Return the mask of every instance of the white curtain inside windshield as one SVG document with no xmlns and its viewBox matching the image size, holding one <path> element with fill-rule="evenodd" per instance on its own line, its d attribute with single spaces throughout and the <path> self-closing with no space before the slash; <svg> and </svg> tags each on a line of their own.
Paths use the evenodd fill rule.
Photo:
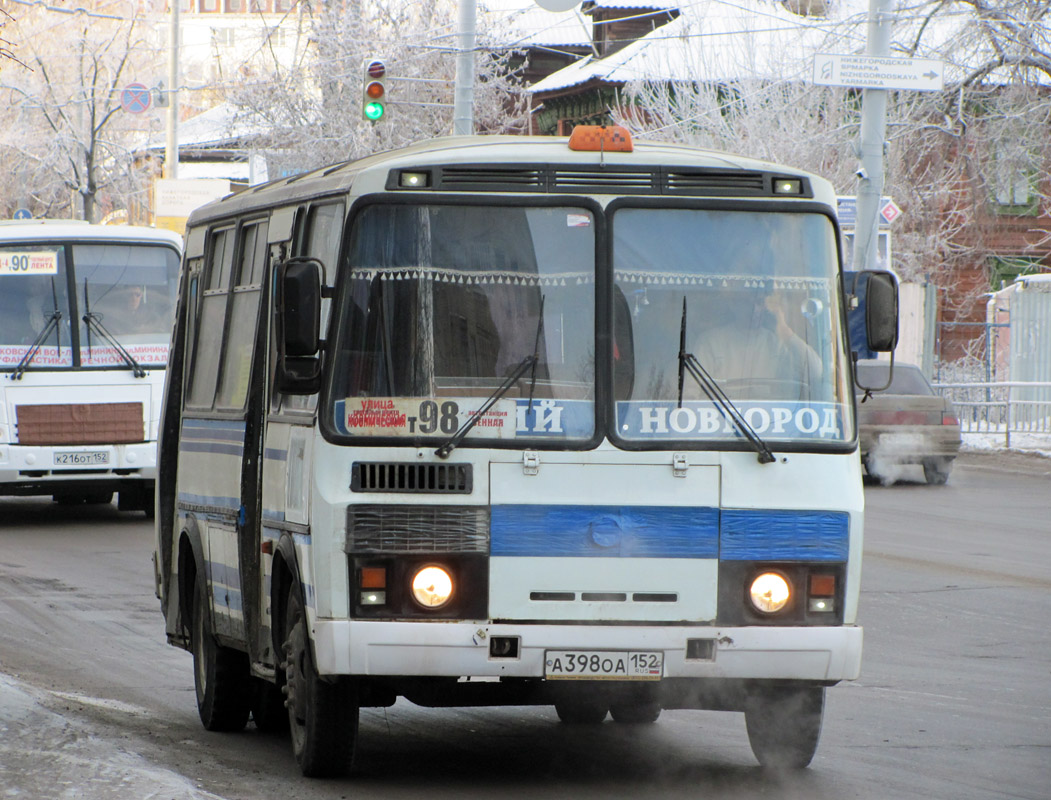
<svg viewBox="0 0 1051 800">
<path fill-rule="evenodd" d="M 741 432 L 688 367 L 695 365 L 734 403 L 761 437 L 776 440 L 850 439 L 848 377 L 841 336 L 834 228 L 823 215 L 719 210 L 621 208 L 613 215 L 614 323 L 614 374 L 618 435 L 638 440 L 738 438 Z"/>
<path fill-rule="evenodd" d="M 345 435 L 426 437 L 450 435 L 504 385 L 504 391 L 470 432 L 469 438 L 510 439 L 525 437 L 589 438 L 593 433 L 595 220 L 588 209 L 377 204 L 364 209 L 355 219 L 349 256 L 352 273 L 341 299 L 332 401 L 335 427 Z"/>
</svg>

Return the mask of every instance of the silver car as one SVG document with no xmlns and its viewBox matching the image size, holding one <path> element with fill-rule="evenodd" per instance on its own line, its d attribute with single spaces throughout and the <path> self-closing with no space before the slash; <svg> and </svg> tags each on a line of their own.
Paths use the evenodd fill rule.
<svg viewBox="0 0 1051 800">
<path fill-rule="evenodd" d="M 935 393 L 919 368 L 914 365 L 895 362 L 890 386 L 867 397 L 857 388 L 859 434 L 862 460 L 868 474 L 886 484 L 893 483 L 901 474 L 903 465 L 921 464 L 928 484 L 945 484 L 961 444 L 961 428 L 950 401 Z M 882 387 L 887 383 L 888 361 L 858 360 L 857 365 L 858 384 L 868 387 Z"/>
</svg>

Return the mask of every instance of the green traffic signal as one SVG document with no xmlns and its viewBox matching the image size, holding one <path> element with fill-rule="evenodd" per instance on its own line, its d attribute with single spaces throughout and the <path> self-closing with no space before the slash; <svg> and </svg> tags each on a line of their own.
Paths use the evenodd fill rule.
<svg viewBox="0 0 1051 800">
<path fill-rule="evenodd" d="M 365 118 L 371 121 L 376 121 L 382 118 L 385 112 L 385 109 L 382 103 L 374 101 L 367 103 L 364 107 L 364 114 Z"/>
</svg>

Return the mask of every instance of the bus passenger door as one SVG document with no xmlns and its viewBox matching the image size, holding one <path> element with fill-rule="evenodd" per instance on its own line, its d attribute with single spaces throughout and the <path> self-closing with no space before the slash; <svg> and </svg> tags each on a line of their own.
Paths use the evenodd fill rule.
<svg viewBox="0 0 1051 800">
<path fill-rule="evenodd" d="M 260 608 L 261 539 L 260 535 L 261 513 L 259 484 L 261 472 L 265 399 L 264 370 L 268 334 L 268 315 L 260 312 L 267 302 L 266 271 L 269 259 L 268 221 L 264 219 L 245 222 L 239 232 L 235 283 L 231 299 L 227 343 L 216 405 L 238 412 L 243 428 L 243 446 L 237 472 L 239 480 L 236 524 L 236 560 L 240 593 L 240 611 L 246 648 L 253 663 L 260 659 L 262 642 Z"/>
<path fill-rule="evenodd" d="M 277 350 L 273 323 L 273 300 L 271 296 L 264 305 L 269 309 L 270 333 L 265 386 L 254 386 L 253 394 L 260 398 L 269 397 L 266 408 L 259 409 L 263 440 L 261 477 L 259 483 L 261 498 L 262 572 L 260 579 L 262 634 L 267 639 L 259 644 L 265 665 L 276 666 L 282 658 L 281 652 L 267 654 L 273 622 L 270 601 L 270 581 L 274 551 L 282 535 L 292 535 L 300 546 L 308 546 L 310 530 L 309 502 L 311 481 L 311 466 L 317 396 L 282 395 L 274 389 Z M 317 202 L 303 209 L 278 209 L 272 217 L 270 238 L 274 242 L 292 239 L 291 255 L 316 257 L 325 265 L 325 283 L 333 284 L 343 225 L 345 205 L 342 201 Z M 323 325 L 328 316 L 330 300 L 325 298 L 322 305 Z M 268 295 L 273 292 L 273 276 L 271 272 L 268 282 Z M 310 564 L 301 565 L 309 582 Z"/>
</svg>

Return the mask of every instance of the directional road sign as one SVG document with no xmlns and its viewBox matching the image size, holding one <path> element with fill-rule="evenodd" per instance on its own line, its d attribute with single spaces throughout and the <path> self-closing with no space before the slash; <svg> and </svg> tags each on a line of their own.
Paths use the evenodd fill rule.
<svg viewBox="0 0 1051 800">
<path fill-rule="evenodd" d="M 822 85 L 863 88 L 928 91 L 940 91 L 944 85 L 944 62 L 936 59 L 904 58 L 855 55 L 817 54 L 814 64 L 814 83 Z"/>
<path fill-rule="evenodd" d="M 857 215 L 856 196 L 838 196 L 837 201 L 837 217 L 841 227 L 852 228 L 857 224 Z M 902 215 L 903 211 L 894 201 L 891 197 L 885 196 L 880 198 L 878 224 L 882 227 L 887 227 Z"/>
<path fill-rule="evenodd" d="M 120 100 L 122 109 L 127 112 L 132 113 L 141 113 L 146 111 L 150 107 L 151 101 L 151 92 L 149 88 L 140 83 L 130 83 L 122 90 Z"/>
</svg>

